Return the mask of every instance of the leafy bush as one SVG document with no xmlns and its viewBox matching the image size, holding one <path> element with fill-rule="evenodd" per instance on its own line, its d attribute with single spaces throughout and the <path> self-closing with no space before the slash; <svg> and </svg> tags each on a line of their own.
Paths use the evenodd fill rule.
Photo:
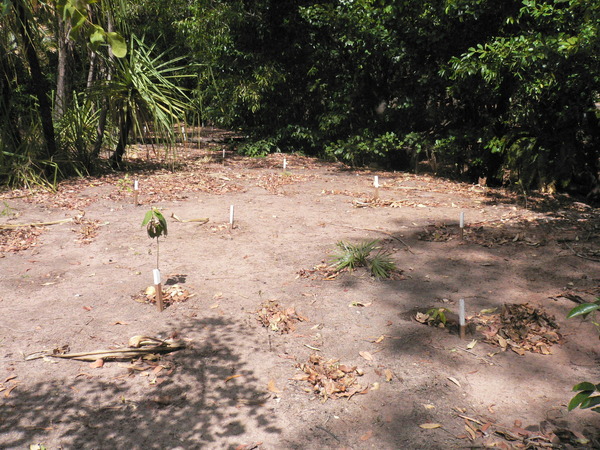
<svg viewBox="0 0 600 450">
<path fill-rule="evenodd" d="M 390 258 L 390 253 L 383 250 L 379 246 L 379 241 L 375 240 L 356 244 L 351 244 L 341 241 L 336 244 L 341 251 L 337 254 L 333 256 L 336 270 L 339 271 L 346 269 L 352 270 L 358 267 L 367 267 L 375 278 L 389 278 L 393 272 L 397 270 L 395 263 Z M 375 255 L 371 257 L 372 251 L 378 251 Z"/>
<path fill-rule="evenodd" d="M 568 410 L 570 411 L 578 407 L 582 409 L 592 408 L 592 411 L 598 412 L 600 413 L 600 403 L 600 395 L 592 395 L 596 393 L 600 393 L 600 384 L 595 385 L 590 382 L 583 382 L 573 386 L 573 391 L 578 392 L 571 400 L 568 405 Z M 567 316 L 569 318 L 580 316 L 586 319 L 591 314 L 596 315 L 598 310 L 600 310 L 600 296 L 594 303 L 586 303 L 579 305 L 571 310 Z M 600 329 L 600 325 L 596 319 L 590 319 L 594 325 Z"/>
</svg>

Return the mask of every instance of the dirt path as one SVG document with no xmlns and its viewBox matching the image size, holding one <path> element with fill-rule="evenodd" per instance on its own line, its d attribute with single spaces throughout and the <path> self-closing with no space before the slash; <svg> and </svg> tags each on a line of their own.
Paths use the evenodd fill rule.
<svg viewBox="0 0 600 450">
<path fill-rule="evenodd" d="M 592 301 L 600 292 L 600 213 L 583 204 L 546 197 L 516 199 L 507 192 L 408 174 L 352 171 L 299 156 L 286 155 L 287 172 L 282 171 L 283 154 L 255 160 L 229 156 L 222 165 L 219 149 L 183 150 L 181 171 L 149 170 L 64 183 L 56 194 L 5 192 L 0 197 L 0 225 L 73 220 L 53 225 L 0 230 L 0 448 L 26 448 L 33 443 L 54 448 L 211 449 L 471 448 L 481 446 L 542 448 L 550 443 L 585 448 L 599 446 L 599 415 L 589 411 L 566 411 L 574 383 L 599 380 L 597 332 L 592 324 L 564 318 L 577 300 Z M 181 339 L 188 347 L 153 362 L 109 361 L 98 363 L 50 358 L 24 360 L 24 356 L 45 350 L 81 352 L 122 347 L 135 335 Z M 337 241 L 355 242 L 378 239 L 402 271 L 389 280 L 375 280 L 362 269 L 333 276 L 317 268 L 335 252 Z M 553 332 L 548 326 L 532 338 L 534 353 L 501 341 L 493 323 L 501 313 L 503 304 L 529 304 L 530 310 L 556 319 L 560 344 L 544 344 L 539 336 Z M 150 205 L 161 209 L 169 221 L 168 236 L 160 241 L 160 267 L 165 285 L 176 283 L 193 296 L 158 313 L 155 306 L 133 300 L 151 284 L 157 245 L 139 224 Z M 463 297 L 468 321 L 481 325 L 462 341 L 455 331 L 421 324 L 414 318 L 432 307 L 447 309 L 450 323 Z M 256 312 L 270 300 L 308 320 L 295 323 L 289 333 L 281 334 L 261 325 Z M 329 359 L 339 359 L 345 378 L 323 377 L 320 391 L 311 384 Z M 133 206 L 132 180 L 139 180 L 141 206 Z M 465 212 L 465 240 L 459 240 L 459 212 Z M 373 175 L 380 176 L 379 201 L 374 201 Z M 176 222 L 172 214 L 183 220 L 209 218 L 206 224 Z M 234 229 L 229 226 L 231 204 L 234 208 Z"/>
</svg>

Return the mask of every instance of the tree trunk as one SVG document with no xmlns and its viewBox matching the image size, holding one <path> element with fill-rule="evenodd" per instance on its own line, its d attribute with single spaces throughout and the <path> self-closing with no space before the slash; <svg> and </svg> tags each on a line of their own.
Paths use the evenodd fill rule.
<svg viewBox="0 0 600 450">
<path fill-rule="evenodd" d="M 60 119 L 68 107 L 70 99 L 69 98 L 71 90 L 70 85 L 69 61 L 71 61 L 72 47 L 68 36 L 70 25 L 58 16 L 57 21 L 58 62 L 56 92 L 54 110 L 54 119 Z"/>
<path fill-rule="evenodd" d="M 39 105 L 39 111 L 46 148 L 48 158 L 52 158 L 57 152 L 52 116 L 52 110 L 50 102 L 47 95 L 50 90 L 47 81 L 43 75 L 40 66 L 39 61 L 32 38 L 32 31 L 25 9 L 21 3 L 16 2 L 12 4 L 16 11 L 17 20 L 19 31 L 23 40 L 26 58 L 30 67 L 32 82 L 32 90 L 38 101 Z"/>
<path fill-rule="evenodd" d="M 132 117 L 130 111 L 124 112 L 125 117 L 121 119 L 119 140 L 116 148 L 111 158 L 111 164 L 114 169 L 120 169 L 122 165 L 123 157 L 124 156 L 126 147 L 128 143 L 128 138 L 132 123 Z"/>
</svg>

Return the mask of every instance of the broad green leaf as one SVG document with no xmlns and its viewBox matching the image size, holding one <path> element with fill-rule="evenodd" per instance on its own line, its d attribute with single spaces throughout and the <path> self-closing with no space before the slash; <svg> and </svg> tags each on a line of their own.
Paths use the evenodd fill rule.
<svg viewBox="0 0 600 450">
<path fill-rule="evenodd" d="M 589 382 L 583 382 L 578 384 L 573 387 L 573 391 L 591 391 L 593 392 L 596 388 L 596 386 Z"/>
<path fill-rule="evenodd" d="M 583 409 L 594 407 L 600 404 L 600 396 L 592 396 L 594 397 L 589 397 L 581 403 L 580 407 Z"/>
<path fill-rule="evenodd" d="M 143 226 L 147 225 L 152 218 L 153 216 L 153 212 L 154 211 L 150 210 L 145 214 L 145 216 L 141 225 L 142 226 Z"/>
<path fill-rule="evenodd" d="M 584 303 L 574 308 L 568 313 L 567 318 L 570 318 L 575 317 L 581 315 L 586 315 L 595 310 L 596 310 L 600 309 L 600 305 L 597 303 Z"/>
<path fill-rule="evenodd" d="M 105 34 L 104 30 L 100 27 L 96 26 L 94 26 L 94 30 L 91 34 L 89 38 L 91 44 L 96 47 L 100 44 L 104 42 L 105 40 L 104 34 Z"/>
<path fill-rule="evenodd" d="M 126 56 L 127 52 L 127 45 L 124 38 L 119 34 L 115 32 L 110 32 L 106 34 L 108 42 L 115 57 L 122 58 Z"/>
<path fill-rule="evenodd" d="M 568 405 L 568 410 L 570 411 L 574 409 L 587 399 L 594 392 L 592 391 L 582 391 L 576 395 L 572 398 Z"/>
</svg>

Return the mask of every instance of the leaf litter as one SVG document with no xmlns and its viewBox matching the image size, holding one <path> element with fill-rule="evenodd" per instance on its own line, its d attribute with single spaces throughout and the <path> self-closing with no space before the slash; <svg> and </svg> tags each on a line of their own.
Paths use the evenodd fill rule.
<svg viewBox="0 0 600 450">
<path fill-rule="evenodd" d="M 361 386 L 356 379 L 364 373 L 355 366 L 350 366 L 340 363 L 339 359 L 328 359 L 316 354 L 312 354 L 306 363 L 300 363 L 295 366 L 305 373 L 294 376 L 293 380 L 300 381 L 306 381 L 313 387 L 304 389 L 308 392 L 312 392 L 323 401 L 329 399 L 350 398 L 357 394 L 366 394 L 370 388 Z"/>
<path fill-rule="evenodd" d="M 287 308 L 281 305 L 276 300 L 268 300 L 262 304 L 259 310 L 257 311 L 258 319 L 263 326 L 268 328 L 272 331 L 284 334 L 295 330 L 295 324 L 303 321 L 307 321 L 309 320 L 300 314 L 292 307 Z"/>
<path fill-rule="evenodd" d="M 166 307 L 176 303 L 186 302 L 190 298 L 194 296 L 189 290 L 184 288 L 180 284 L 176 284 L 169 286 L 162 286 L 163 303 Z M 156 304 L 156 289 L 153 285 L 147 287 L 145 290 L 138 294 L 133 296 L 133 300 L 142 303 Z"/>
<path fill-rule="evenodd" d="M 478 314 L 471 319 L 485 337 L 484 341 L 490 344 L 501 347 L 503 351 L 509 349 L 522 356 L 526 351 L 546 355 L 552 354 L 550 349 L 552 345 L 561 343 L 562 337 L 554 317 L 549 315 L 540 308 L 536 308 L 526 303 L 524 304 L 503 304 L 501 312 L 493 314 Z"/>
</svg>

